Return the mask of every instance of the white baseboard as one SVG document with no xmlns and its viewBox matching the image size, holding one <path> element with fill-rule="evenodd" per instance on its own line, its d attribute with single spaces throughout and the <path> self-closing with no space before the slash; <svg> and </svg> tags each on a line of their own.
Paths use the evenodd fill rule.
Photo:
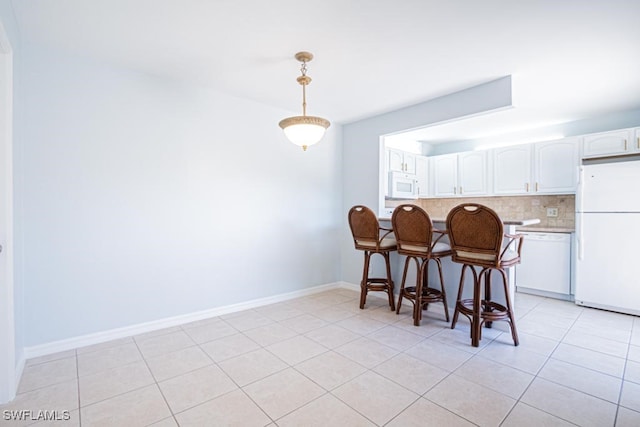
<svg viewBox="0 0 640 427">
<path fill-rule="evenodd" d="M 335 282 L 300 290 L 225 306 L 187 314 L 129 326 L 71 338 L 28 347 L 25 347 L 21 363 L 23 368 L 19 369 L 16 385 L 18 384 L 26 359 L 43 356 L 118 339 L 128 337 L 209 318 L 285 301 L 341 287 L 351 289 L 355 285 L 359 291 L 359 286 L 344 282 Z"/>
<path fill-rule="evenodd" d="M 342 282 L 337 282 L 338 287 L 347 289 L 352 290 L 358 292 L 360 292 L 360 285 L 349 282 L 341 281 Z"/>
</svg>

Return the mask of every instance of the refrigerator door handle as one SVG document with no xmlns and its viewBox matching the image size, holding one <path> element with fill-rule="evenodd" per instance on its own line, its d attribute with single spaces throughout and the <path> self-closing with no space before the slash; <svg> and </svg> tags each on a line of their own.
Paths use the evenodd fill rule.
<svg viewBox="0 0 640 427">
<path fill-rule="evenodd" d="M 584 174 L 584 170 L 583 166 L 579 166 L 578 168 L 577 175 L 577 182 L 578 180 L 577 187 L 577 211 L 579 212 L 583 212 L 583 204 L 582 200 L 583 200 Z"/>
<path fill-rule="evenodd" d="M 579 212 L 577 215 L 577 252 L 578 250 L 577 258 L 579 261 L 583 260 L 584 250 L 584 244 L 583 221 L 583 213 Z"/>
</svg>

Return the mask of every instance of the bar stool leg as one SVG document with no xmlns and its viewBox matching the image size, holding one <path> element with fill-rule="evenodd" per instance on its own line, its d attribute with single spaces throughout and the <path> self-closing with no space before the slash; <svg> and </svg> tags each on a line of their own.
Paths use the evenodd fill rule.
<svg viewBox="0 0 640 427">
<path fill-rule="evenodd" d="M 399 314 L 401 309 L 402 302 L 404 298 L 405 294 L 405 283 L 408 269 L 411 257 L 407 257 L 405 261 L 405 263 L 402 280 L 401 283 L 401 287 L 399 291 L 398 301 L 397 305 L 396 314 Z"/>
<path fill-rule="evenodd" d="M 390 310 L 395 312 L 394 295 L 394 284 L 391 273 L 390 264 L 390 257 L 389 252 L 384 252 L 383 255 L 385 259 L 386 268 L 387 282 L 387 290 L 389 302 Z"/>
<path fill-rule="evenodd" d="M 510 299 L 508 285 L 508 279 L 505 271 L 501 269 L 500 271 L 503 279 L 503 283 L 505 294 L 506 307 L 507 307 L 512 336 L 515 346 L 519 346 L 519 341 L 516 328 L 514 315 Z"/>
<path fill-rule="evenodd" d="M 415 258 L 417 268 L 416 275 L 415 297 L 414 312 L 414 326 L 420 326 L 420 322 L 422 317 L 423 302 L 422 297 L 423 289 L 425 281 L 424 280 L 424 270 L 425 266 L 424 259 Z"/>
<path fill-rule="evenodd" d="M 368 275 L 370 259 L 371 253 L 368 251 L 364 251 L 364 260 L 363 275 L 361 283 L 360 309 L 364 309 L 364 306 L 366 301 L 368 281 Z"/>
<path fill-rule="evenodd" d="M 422 265 L 421 269 L 422 275 L 422 291 L 428 290 L 429 284 L 428 276 L 429 266 L 429 259 L 422 258 L 421 261 Z M 420 319 L 422 319 L 422 312 L 428 309 L 429 302 L 425 303 L 421 301 Z M 422 292 L 420 296 L 423 296 Z"/>
<path fill-rule="evenodd" d="M 481 315 L 482 307 L 481 300 L 482 298 L 481 293 L 482 277 L 484 276 L 481 271 L 479 275 L 474 277 L 473 307 L 472 319 L 471 324 L 471 334 L 472 346 L 479 347 L 480 336 L 481 332 Z"/>
<path fill-rule="evenodd" d="M 446 321 L 449 322 L 449 315 L 448 306 L 444 284 L 442 269 L 442 264 L 440 259 L 438 258 L 434 258 L 437 264 L 441 289 L 445 313 Z"/>
<path fill-rule="evenodd" d="M 485 302 L 483 305 L 483 311 L 490 312 L 494 311 L 490 304 L 491 298 L 491 274 L 492 270 L 488 268 L 485 272 Z M 492 321 L 486 321 L 484 325 L 488 328 L 492 328 Z"/>
<path fill-rule="evenodd" d="M 463 264 L 461 274 L 458 293 L 452 322 L 451 329 L 454 329 L 458 319 L 459 313 L 459 304 L 462 304 L 462 298 L 464 286 L 465 274 L 466 269 L 468 266 L 467 264 Z"/>
</svg>

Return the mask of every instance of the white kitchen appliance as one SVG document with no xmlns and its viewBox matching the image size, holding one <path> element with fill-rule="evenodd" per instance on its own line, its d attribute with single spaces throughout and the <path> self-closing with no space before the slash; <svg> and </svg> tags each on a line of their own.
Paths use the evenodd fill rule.
<svg viewBox="0 0 640 427">
<path fill-rule="evenodd" d="M 396 199 L 418 199 L 418 194 L 417 185 L 418 183 L 416 175 L 393 171 L 389 173 L 389 197 Z"/>
<path fill-rule="evenodd" d="M 576 212 L 577 239 L 578 253 L 576 264 L 576 279 L 575 300 L 576 304 L 632 314 L 640 316 L 640 289 L 638 245 L 640 241 L 640 159 L 628 160 L 621 159 L 617 161 L 584 162 L 581 168 Z"/>
<path fill-rule="evenodd" d="M 521 263 L 516 266 L 516 283 L 518 292 L 535 294 L 553 298 L 571 300 L 571 233 L 543 232 L 521 232 L 517 233 L 524 235 Z"/>
</svg>

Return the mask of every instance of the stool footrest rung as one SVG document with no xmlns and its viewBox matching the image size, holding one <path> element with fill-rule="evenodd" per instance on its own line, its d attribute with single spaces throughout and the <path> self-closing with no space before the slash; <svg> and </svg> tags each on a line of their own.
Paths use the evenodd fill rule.
<svg viewBox="0 0 640 427">
<path fill-rule="evenodd" d="M 480 314 L 482 318 L 488 321 L 501 320 L 509 320 L 509 312 L 506 307 L 493 301 L 482 300 L 481 303 L 482 310 Z M 465 299 L 457 302 L 457 307 L 460 312 L 468 317 L 473 315 L 473 299 Z"/>
</svg>

